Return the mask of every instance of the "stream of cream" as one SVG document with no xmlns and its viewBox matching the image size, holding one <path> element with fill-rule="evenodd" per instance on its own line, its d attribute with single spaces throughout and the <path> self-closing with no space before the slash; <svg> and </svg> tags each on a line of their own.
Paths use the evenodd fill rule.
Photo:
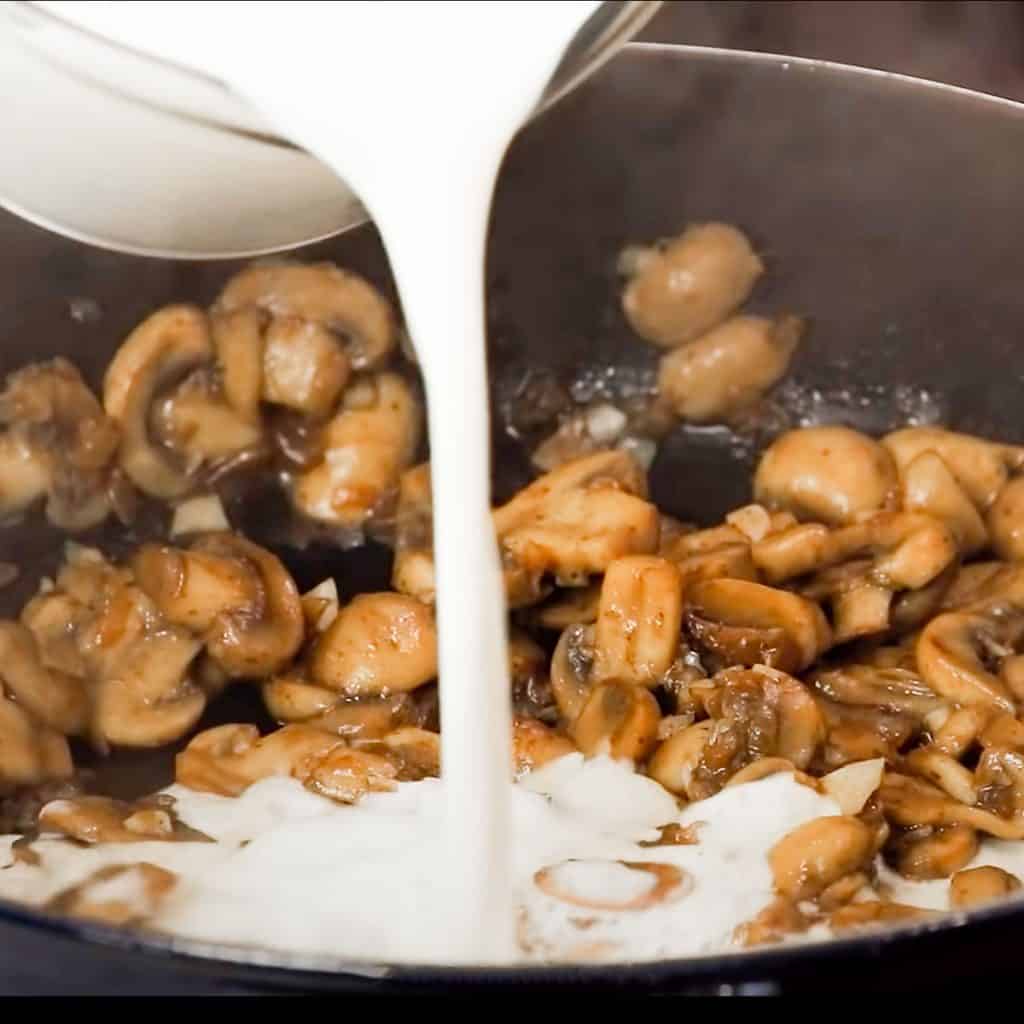
<svg viewBox="0 0 1024 1024">
<path fill-rule="evenodd" d="M 509 814 L 511 750 L 503 587 L 490 513 L 489 418 L 484 319 L 485 248 L 493 189 L 507 145 L 535 109 L 568 44 L 599 4 L 585 0 L 492 0 L 488 2 L 204 3 L 50 3 L 49 9 L 148 52 L 207 71 L 225 80 L 275 124 L 279 131 L 323 160 L 360 195 L 383 236 L 427 388 L 434 493 L 447 858 L 432 884 L 445 887 L 450 913 L 444 943 L 451 962 L 502 962 L 513 956 L 515 919 L 510 874 Z"/>
</svg>

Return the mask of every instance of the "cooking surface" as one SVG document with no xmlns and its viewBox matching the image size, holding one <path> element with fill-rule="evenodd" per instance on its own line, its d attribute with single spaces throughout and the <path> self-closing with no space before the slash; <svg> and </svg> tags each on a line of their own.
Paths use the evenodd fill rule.
<svg viewBox="0 0 1024 1024">
<path fill-rule="evenodd" d="M 643 38 L 777 52 L 851 62 L 940 79 L 1024 100 L 1024 3 L 791 3 L 671 2 Z M 136 961 L 125 961 L 113 951 L 106 963 L 93 956 L 86 967 L 71 943 L 34 935 L 18 941 L 24 954 L 17 968 L 4 967 L 5 993 L 65 992 L 174 993 L 239 991 L 240 987 L 221 984 L 211 972 L 188 979 L 172 977 L 156 966 L 149 975 Z M 911 964 L 899 959 L 879 962 L 873 979 L 881 988 L 897 984 L 903 971 L 923 977 L 947 976 L 923 948 Z M 976 977 L 991 981 L 996 948 L 1008 946 L 999 934 L 989 937 L 994 953 L 980 947 L 976 935 L 970 948 Z M 203 291 L 194 269 L 185 268 L 167 275 L 170 299 Z M 55 249 L 53 265 L 42 266 L 42 274 L 74 279 L 76 271 Z M 783 987 L 805 987 L 823 977 L 795 976 Z M 964 970 L 962 948 L 947 949 L 948 960 Z M 751 991 L 771 991 L 773 983 L 755 982 Z M 34 954 L 26 947 L 35 943 L 39 950 Z M 657 991 L 654 979 L 647 991 Z"/>
</svg>

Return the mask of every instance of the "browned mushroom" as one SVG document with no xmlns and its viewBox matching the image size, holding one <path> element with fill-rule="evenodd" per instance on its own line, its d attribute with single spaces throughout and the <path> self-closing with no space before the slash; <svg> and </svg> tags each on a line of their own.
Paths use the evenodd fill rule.
<svg viewBox="0 0 1024 1024">
<path fill-rule="evenodd" d="M 898 488 L 897 468 L 889 453 L 880 445 L 866 436 L 843 427 L 813 427 L 790 432 L 773 444 L 761 459 L 754 482 L 756 501 L 771 508 L 789 511 L 800 519 L 834 525 L 848 524 L 866 513 L 881 511 L 893 504 Z"/>
<path fill-rule="evenodd" d="M 613 680 L 653 687 L 668 673 L 678 654 L 682 619 L 682 585 L 678 569 L 668 560 L 649 556 L 635 556 L 616 560 L 609 565 L 604 578 L 595 630 L 595 678 L 600 681 Z"/>
<path fill-rule="evenodd" d="M 292 482 L 291 493 L 294 506 L 309 519 L 331 526 L 354 529 L 362 527 L 396 497 L 402 473 L 412 465 L 420 443 L 422 431 L 422 409 L 411 387 L 396 373 L 382 373 L 357 382 L 346 391 L 339 412 L 322 428 L 320 443 L 322 458 L 317 464 L 298 473 Z"/>
<path fill-rule="evenodd" d="M 800 682 L 781 672 L 765 667 L 751 669 L 731 669 L 721 673 L 712 681 L 713 689 L 703 698 L 712 721 L 700 723 L 668 740 L 651 760 L 651 774 L 672 792 L 683 793 L 691 800 L 699 800 L 715 794 L 738 772 L 764 758 L 782 758 L 800 770 L 808 767 L 825 738 L 825 722 L 814 700 Z"/>
<path fill-rule="evenodd" d="M 403 726 L 417 723 L 421 717 L 411 695 L 403 693 L 356 698 L 339 695 L 337 691 L 310 683 L 300 677 L 288 676 L 273 680 L 263 685 L 263 695 L 268 711 L 281 724 L 299 723 L 313 726 L 347 739 L 378 739 Z"/>
<path fill-rule="evenodd" d="M 831 632 L 822 612 L 816 605 L 797 595 L 743 580 L 717 578 L 692 585 L 687 596 L 691 609 L 687 618 L 688 631 L 699 649 L 717 658 L 723 667 L 769 665 L 786 672 L 802 671 L 831 645 Z"/>
<path fill-rule="evenodd" d="M 391 593 L 361 595 L 341 610 L 335 621 L 317 642 L 311 656 L 310 671 L 314 681 L 337 692 L 362 697 L 415 690 L 437 677 L 437 633 L 432 609 L 410 597 Z"/>
<path fill-rule="evenodd" d="M 348 382 L 351 370 L 349 358 L 332 333 L 319 324 L 297 318 L 276 317 L 269 324 L 264 337 L 262 399 L 270 404 L 279 405 L 315 419 L 322 419 L 331 414 Z"/>
<path fill-rule="evenodd" d="M 721 323 L 746 300 L 765 267 L 742 232 L 727 224 L 709 223 L 689 227 L 680 237 L 652 250 L 635 264 L 636 273 L 629 282 L 623 295 L 623 307 L 635 331 L 646 340 L 663 347 L 671 348 L 692 340 Z"/>
<path fill-rule="evenodd" d="M 989 707 L 1014 712 L 1013 695 L 1007 686 L 989 667 L 1013 650 L 1007 648 L 1006 630 L 1010 628 L 1019 635 L 1021 623 L 1019 616 L 999 617 L 951 612 L 933 619 L 921 633 L 916 646 L 916 656 L 922 677 L 935 692 L 960 705 Z"/>
<path fill-rule="evenodd" d="M 117 422 L 121 430 L 120 465 L 128 477 L 143 493 L 165 500 L 179 498 L 189 492 L 194 483 L 187 468 L 173 453 L 162 448 L 150 434 L 150 417 L 156 401 L 164 389 L 177 383 L 194 370 L 207 366 L 214 356 L 207 318 L 200 310 L 187 306 L 169 306 L 152 315 L 136 328 L 123 343 L 107 370 L 104 385 L 104 405 L 107 415 Z"/>
<path fill-rule="evenodd" d="M 804 331 L 804 323 L 796 317 L 784 317 L 774 321 L 759 317 L 736 316 L 691 343 L 678 348 L 662 358 L 659 375 L 659 393 L 681 419 L 696 423 L 721 421 L 750 405 L 774 387 L 785 374 Z"/>
<path fill-rule="evenodd" d="M 39 813 L 39 829 L 42 834 L 56 833 L 83 844 L 135 843 L 146 842 L 210 842 L 210 838 L 184 824 L 175 814 L 173 798 L 165 795 L 133 804 L 101 797 L 79 797 L 50 801 Z"/>
<path fill-rule="evenodd" d="M 20 706 L 4 696 L 0 695 L 0 786 L 6 789 L 13 787 L 36 785 L 53 780 L 69 779 L 73 773 L 71 754 L 64 736 L 35 722 Z"/>
<path fill-rule="evenodd" d="M 391 760 L 369 751 L 353 749 L 341 739 L 318 729 L 300 725 L 287 726 L 261 739 L 254 726 L 228 725 L 200 733 L 177 758 L 176 777 L 179 783 L 197 791 L 236 797 L 258 781 L 276 776 L 295 778 L 311 791 L 343 803 L 354 803 L 367 793 L 393 790 L 399 771 Z"/>
<path fill-rule="evenodd" d="M 143 545 L 131 563 L 140 587 L 154 602 L 168 622 L 199 634 L 210 656 L 232 678 L 259 678 L 278 672 L 295 656 L 304 636 L 304 614 L 298 591 L 289 573 L 273 554 L 235 535 L 224 533 L 201 536 L 186 550 L 154 545 Z"/>
<path fill-rule="evenodd" d="M 90 700 L 83 680 L 43 665 L 35 637 L 29 629 L 16 623 L 0 621 L 0 682 L 5 690 L 40 723 L 48 728 L 65 735 L 79 735 L 88 727 L 90 712 Z"/>
<path fill-rule="evenodd" d="M 668 533 L 663 529 L 658 553 L 676 564 L 682 576 L 684 593 L 688 593 L 692 585 L 706 580 L 727 579 L 756 581 L 760 576 L 752 558 L 750 537 L 736 526 L 726 525 L 699 531 Z"/>
<path fill-rule="evenodd" d="M 1022 886 L 1021 880 L 1016 876 L 994 866 L 985 866 L 967 870 L 959 871 L 950 881 L 950 906 L 954 909 L 966 909 L 987 904 L 1007 897 L 1019 891 Z"/>
<path fill-rule="evenodd" d="M 514 764 L 517 775 L 536 770 L 551 762 L 573 753 L 577 749 L 572 741 L 536 720 L 518 717 L 514 719 L 512 744 Z"/>
<path fill-rule="evenodd" d="M 661 712 L 657 701 L 649 691 L 641 687 L 623 682 L 605 682 L 597 685 L 588 696 L 578 716 L 569 727 L 570 737 L 584 754 L 591 757 L 605 754 L 617 760 L 641 761 L 649 755 L 656 745 Z"/>
<path fill-rule="evenodd" d="M 896 834 L 887 848 L 886 855 L 897 871 L 904 877 L 915 880 L 931 880 L 951 877 L 967 865 L 978 854 L 979 840 L 974 829 L 963 825 L 935 829 L 928 827 L 913 829 Z"/>
<path fill-rule="evenodd" d="M 934 427 L 915 427 L 895 432 L 885 437 L 882 442 L 903 473 L 923 452 L 933 452 L 940 456 L 957 481 L 976 506 L 983 510 L 988 509 L 1006 484 L 1011 471 L 1024 467 L 1024 448 L 1004 445 Z"/>
<path fill-rule="evenodd" d="M 404 473 L 399 483 L 398 502 L 396 518 L 395 553 L 392 582 L 396 590 L 426 603 L 434 603 L 436 589 L 435 570 L 433 556 L 433 516 L 430 469 L 429 464 L 423 464 Z"/>
<path fill-rule="evenodd" d="M 656 508 L 645 500 L 647 479 L 627 452 L 605 452 L 568 464 L 536 481 L 493 514 L 503 554 L 510 602 L 515 607 L 537 603 L 545 594 L 541 582 L 549 575 L 564 585 L 585 586 L 592 576 L 603 573 L 614 560 L 630 555 L 654 553 L 658 543 L 659 520 Z"/>
<path fill-rule="evenodd" d="M 923 452 L 902 468 L 903 508 L 908 511 L 924 513 L 943 521 L 953 530 L 964 556 L 974 554 L 987 545 L 989 532 L 971 497 L 963 488 L 940 455 L 931 450 Z M 998 515 L 994 508 L 991 515 Z"/>
<path fill-rule="evenodd" d="M 1003 487 L 988 513 L 988 525 L 993 547 L 1000 558 L 1016 562 L 1024 561 L 1024 477 L 1017 477 L 1009 482 Z"/>
<path fill-rule="evenodd" d="M 327 263 L 309 264 L 274 262 L 255 264 L 235 276 L 224 289 L 216 304 L 216 311 L 226 313 L 256 307 L 278 318 L 295 318 L 321 327 L 335 334 L 343 343 L 347 357 L 354 369 L 362 371 L 379 367 L 397 346 L 398 328 L 393 308 L 372 285 L 357 275 Z"/>
<path fill-rule="evenodd" d="M 770 852 L 769 857 L 776 889 L 781 895 L 794 901 L 812 899 L 839 880 L 864 868 L 875 854 L 874 838 L 869 828 L 856 817 L 839 816 L 819 818 L 799 827 L 777 843 Z"/>
<path fill-rule="evenodd" d="M 14 516 L 45 495 L 47 519 L 54 525 L 70 532 L 84 531 L 101 524 L 115 505 L 114 490 L 118 485 L 116 463 L 119 435 L 118 427 L 107 415 L 75 367 L 63 358 L 30 366 L 11 374 L 0 397 L 0 425 L 7 428 L 0 436 L 0 518 Z"/>
</svg>

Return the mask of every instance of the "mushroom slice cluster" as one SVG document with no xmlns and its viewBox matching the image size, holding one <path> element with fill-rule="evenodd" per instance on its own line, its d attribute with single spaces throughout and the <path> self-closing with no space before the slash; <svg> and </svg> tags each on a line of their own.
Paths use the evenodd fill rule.
<svg viewBox="0 0 1024 1024">
<path fill-rule="evenodd" d="M 271 263 L 254 265 L 233 277 L 209 312 L 189 305 L 169 306 L 152 314 L 125 339 L 106 372 L 103 406 L 122 436 L 118 460 L 121 470 L 145 496 L 174 503 L 240 472 L 260 470 L 283 481 L 298 514 L 316 524 L 356 536 L 369 520 L 389 515 L 401 474 L 413 463 L 423 435 L 420 398 L 404 377 L 386 369 L 398 349 L 399 328 L 392 306 L 367 280 L 329 264 Z M 18 494 L 39 488 L 24 473 Z"/>
<path fill-rule="evenodd" d="M 627 451 L 605 451 L 576 460 L 542 476 L 492 513 L 501 552 L 507 599 L 514 610 L 536 606 L 552 595 L 556 585 L 568 589 L 567 601 L 573 599 L 572 591 L 586 590 L 616 560 L 627 556 L 654 554 L 658 548 L 660 525 L 657 509 L 648 501 L 646 472 Z M 422 466 L 408 473 L 402 482 L 398 512 L 397 545 L 393 582 L 398 590 L 422 600 L 434 600 L 434 575 L 428 466 Z"/>
<path fill-rule="evenodd" d="M 402 778 L 421 778 L 439 772 L 439 748 L 436 735 L 417 730 L 399 730 L 368 746 L 355 745 L 318 728 L 291 724 L 261 738 L 255 726 L 225 725 L 199 734 L 176 759 L 176 781 L 194 790 L 228 796 L 237 796 L 257 782 L 272 777 L 293 777 L 311 791 L 340 803 L 351 804 L 370 793 L 391 791 Z"/>
<path fill-rule="evenodd" d="M 290 487 L 293 504 L 306 518 L 329 526 L 357 531 L 372 520 L 389 516 L 393 512 L 402 475 L 413 464 L 422 438 L 423 420 L 420 402 L 412 387 L 398 373 L 385 372 L 364 377 L 348 389 L 335 416 L 321 429 L 318 444 L 319 458 L 292 476 Z"/>
<path fill-rule="evenodd" d="M 130 499 L 116 467 L 120 434 L 117 424 L 109 418 L 77 370 L 68 360 L 59 359 L 32 365 L 11 374 L 0 397 L 0 519 L 11 519 L 26 512 L 36 502 L 45 499 L 45 516 L 54 526 L 74 534 L 100 525 L 113 510 L 126 519 L 131 513 Z"/>
<path fill-rule="evenodd" d="M 185 549 L 153 544 L 141 546 L 130 564 L 139 586 L 169 625 L 192 633 L 205 648 L 206 653 L 229 678 L 264 678 L 288 666 L 302 644 L 305 633 L 305 620 L 300 596 L 292 578 L 278 558 L 266 550 L 232 533 L 215 533 L 202 536 Z"/>
<path fill-rule="evenodd" d="M 659 521 L 657 510 L 646 498 L 647 488 L 645 473 L 627 452 L 604 452 L 567 465 L 538 479 L 493 514 L 504 564 L 508 597 L 513 608 L 536 603 L 547 594 L 551 579 L 564 586 L 583 586 L 606 570 L 613 561 L 631 554 L 653 554 L 658 547 Z"/>
<path fill-rule="evenodd" d="M 206 705 L 206 695 L 194 680 L 194 665 L 203 645 L 188 631 L 167 620 L 138 584 L 130 570 L 117 568 L 95 550 L 72 547 L 55 582 L 45 587 L 23 610 L 21 625 L 6 624 L 1 632 L 10 657 L 5 684 L 21 703 L 65 734 L 88 736 L 96 746 L 157 747 L 171 742 L 186 734 L 198 720 Z"/>
</svg>

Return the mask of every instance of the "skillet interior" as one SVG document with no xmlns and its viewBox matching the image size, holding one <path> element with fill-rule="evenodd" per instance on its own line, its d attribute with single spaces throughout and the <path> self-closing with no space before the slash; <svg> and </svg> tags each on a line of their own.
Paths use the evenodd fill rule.
<svg viewBox="0 0 1024 1024">
<path fill-rule="evenodd" d="M 831 65 L 723 51 L 635 45 L 578 93 L 528 128 L 510 153 L 495 208 L 489 275 L 496 495 L 507 494 L 525 480 L 524 452 L 503 433 L 500 408 L 530 371 L 573 382 L 586 367 L 614 367 L 619 379 L 648 370 L 650 354 L 630 333 L 618 309 L 615 259 L 623 245 L 676 232 L 690 220 L 721 219 L 739 223 L 765 251 L 770 270 L 754 306 L 809 314 L 814 331 L 799 355 L 781 405 L 751 438 L 737 440 L 718 431 L 678 432 L 663 450 L 653 472 L 655 499 L 679 517 L 711 522 L 746 498 L 753 445 L 773 429 L 815 417 L 879 432 L 918 415 L 1018 443 L 1024 440 L 1018 339 L 1024 326 L 1024 238 L 1018 228 L 1024 212 L 1024 107 L 951 88 Z M 121 338 L 145 313 L 167 301 L 210 301 L 235 264 L 170 264 L 87 249 L 3 216 L 0 225 L 0 371 L 59 354 L 71 357 L 95 384 Z M 897 950 L 908 964 L 950 957 L 950 978 L 967 937 L 946 926 L 909 945 L 897 935 L 859 939 L 839 947 L 633 968 L 507 972 L 383 971 L 386 982 L 588 983 L 621 986 L 690 987 L 801 976 L 872 962 L 884 951 Z M 165 966 L 142 952 L 147 944 L 14 911 L 0 915 L 13 970 L 68 960 L 126 966 L 137 979 Z M 306 974 L 312 963 L 259 958 L 289 970 L 264 973 L 226 964 L 186 962 L 202 985 L 380 986 L 379 976 Z M 334 570 L 348 593 L 383 584 L 389 567 L 381 549 L 342 554 L 322 548 L 284 554 L 301 583 L 315 583 Z M 60 537 L 37 524 L 0 532 L 0 557 L 33 569 L 3 595 L 2 613 L 11 613 L 60 558 Z M 372 230 L 364 229 L 305 252 L 359 270 L 392 294 L 386 259 Z M 120 755 L 100 767 L 107 788 L 121 796 L 147 791 L 167 781 L 171 758 L 163 754 Z M 236 688 L 203 724 L 257 716 L 256 693 Z M 973 917 L 970 932 L 994 937 L 1015 911 L 1006 908 Z M 258 540 L 273 537 L 274 523 L 262 509 L 245 524 Z M 84 297 L 97 304 L 100 316 L 72 317 Z"/>
</svg>

